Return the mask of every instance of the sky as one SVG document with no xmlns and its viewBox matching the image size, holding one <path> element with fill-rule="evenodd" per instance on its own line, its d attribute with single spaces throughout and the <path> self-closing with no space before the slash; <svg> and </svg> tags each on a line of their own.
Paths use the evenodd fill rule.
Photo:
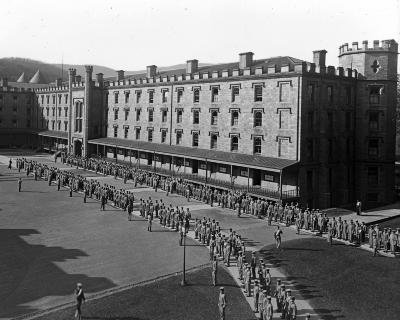
<svg viewBox="0 0 400 320">
<path fill-rule="evenodd" d="M 22 57 L 53 63 L 79 64 L 91 64 L 126 70 L 142 70 L 148 65 L 166 66 L 184 63 L 190 59 L 198 59 L 200 63 L 220 63 L 238 61 L 238 53 L 252 51 L 255 59 L 287 55 L 308 61 L 312 61 L 312 50 L 327 49 L 327 64 L 337 66 L 338 47 L 344 43 L 367 40 L 372 44 L 373 40 L 395 39 L 399 43 L 400 33 L 400 0 L 373 1 L 369 0 L 218 0 L 86 0 L 51 1 L 47 0 L 24 1 L 20 0 L 1 0 L 0 25 L 0 57 Z"/>
</svg>

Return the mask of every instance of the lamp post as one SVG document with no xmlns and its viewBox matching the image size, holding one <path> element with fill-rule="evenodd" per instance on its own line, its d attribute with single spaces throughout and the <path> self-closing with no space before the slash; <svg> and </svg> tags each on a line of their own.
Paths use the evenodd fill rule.
<svg viewBox="0 0 400 320">
<path fill-rule="evenodd" d="M 185 274 L 186 264 L 185 265 L 186 261 L 186 229 L 184 225 L 182 226 L 183 238 L 183 270 L 182 277 L 181 286 L 185 286 L 186 284 Z"/>
</svg>

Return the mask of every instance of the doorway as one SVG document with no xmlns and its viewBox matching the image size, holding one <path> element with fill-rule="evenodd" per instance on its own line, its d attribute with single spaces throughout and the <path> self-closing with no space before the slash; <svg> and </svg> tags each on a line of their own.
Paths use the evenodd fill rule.
<svg viewBox="0 0 400 320">
<path fill-rule="evenodd" d="M 260 186 L 261 184 L 261 171 L 256 169 L 253 169 L 253 185 L 256 186 Z"/>
<path fill-rule="evenodd" d="M 198 162 L 200 161 L 196 160 L 193 160 L 192 163 L 192 172 L 193 174 L 197 174 L 198 172 Z"/>
<path fill-rule="evenodd" d="M 82 156 L 82 144 L 81 140 L 75 140 L 74 143 L 74 154 L 77 156 Z"/>
</svg>

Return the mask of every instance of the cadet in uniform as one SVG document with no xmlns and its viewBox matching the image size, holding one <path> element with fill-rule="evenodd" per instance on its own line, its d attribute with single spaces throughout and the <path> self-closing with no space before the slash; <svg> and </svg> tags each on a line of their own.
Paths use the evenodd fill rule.
<svg viewBox="0 0 400 320">
<path fill-rule="evenodd" d="M 224 293 L 224 287 L 220 287 L 220 291 L 219 296 L 218 303 L 220 318 L 220 320 L 225 320 L 225 312 L 227 301 L 226 302 L 226 297 Z"/>
<path fill-rule="evenodd" d="M 22 180 L 20 177 L 18 180 L 18 191 L 21 192 L 22 184 Z"/>
<path fill-rule="evenodd" d="M 259 298 L 260 292 L 260 288 L 257 280 L 256 279 L 254 285 L 253 289 L 253 293 L 254 305 L 255 312 L 258 312 Z"/>
<path fill-rule="evenodd" d="M 264 319 L 262 320 L 272 320 L 273 318 L 273 306 L 271 302 L 271 297 L 269 296 L 265 299 L 267 299 L 267 301 L 264 312 Z"/>
<path fill-rule="evenodd" d="M 81 320 L 81 307 L 83 302 L 85 302 L 85 296 L 82 288 L 82 284 L 78 282 L 77 287 L 75 290 L 76 300 L 76 305 L 75 318 L 79 320 Z"/>
<path fill-rule="evenodd" d="M 212 277 L 213 285 L 216 286 L 217 282 L 217 277 L 218 263 L 216 255 L 213 257 L 212 266 Z"/>
</svg>

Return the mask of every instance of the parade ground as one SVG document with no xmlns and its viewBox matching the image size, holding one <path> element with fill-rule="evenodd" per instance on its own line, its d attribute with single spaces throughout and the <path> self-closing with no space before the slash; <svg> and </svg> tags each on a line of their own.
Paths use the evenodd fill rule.
<svg viewBox="0 0 400 320">
<path fill-rule="evenodd" d="M 77 282 L 82 283 L 89 299 L 83 310 L 84 319 L 122 319 L 126 320 L 165 319 L 218 319 L 217 299 L 219 285 L 225 286 L 228 301 L 227 318 L 240 320 L 255 319 L 255 315 L 228 269 L 221 267 L 218 287 L 212 286 L 208 249 L 188 237 L 186 250 L 187 286 L 180 286 L 184 250 L 178 243 L 178 233 L 161 227 L 156 220 L 151 233 L 147 231 L 145 220 L 137 216 L 129 222 L 126 213 L 108 205 L 105 211 L 100 211 L 100 203 L 90 198 L 84 204 L 82 194 L 74 193 L 72 199 L 66 189 L 59 190 L 43 180 L 37 181 L 14 168 L 9 171 L 6 164 L 9 157 L 14 159 L 22 152 L 16 151 L 0 156 L 0 290 L 0 318 L 72 319 L 73 315 L 74 288 Z M 210 206 L 175 195 L 171 195 L 142 186 L 135 188 L 130 181 L 125 185 L 122 180 L 57 163 L 48 155 L 32 155 L 26 152 L 27 157 L 67 170 L 134 192 L 136 199 L 162 199 L 165 203 L 190 208 L 193 218 L 207 217 L 219 221 L 225 233 L 231 228 L 241 234 L 249 251 L 256 251 L 273 270 L 273 285 L 279 276 L 292 290 L 298 301 L 299 319 L 304 319 L 308 312 L 312 319 L 397 319 L 400 312 L 398 283 L 400 283 L 400 258 L 374 257 L 370 252 L 336 242 L 331 247 L 325 239 L 306 233 L 296 234 L 294 229 L 284 227 L 282 251 L 275 248 L 273 234 L 276 226 L 267 226 L 266 221 L 247 215 L 238 218 L 234 211 Z M 18 192 L 17 179 L 23 177 L 22 192 Z M 381 213 L 370 213 L 378 221 Z M 396 215 L 396 209 L 390 209 L 391 214 Z"/>
</svg>

